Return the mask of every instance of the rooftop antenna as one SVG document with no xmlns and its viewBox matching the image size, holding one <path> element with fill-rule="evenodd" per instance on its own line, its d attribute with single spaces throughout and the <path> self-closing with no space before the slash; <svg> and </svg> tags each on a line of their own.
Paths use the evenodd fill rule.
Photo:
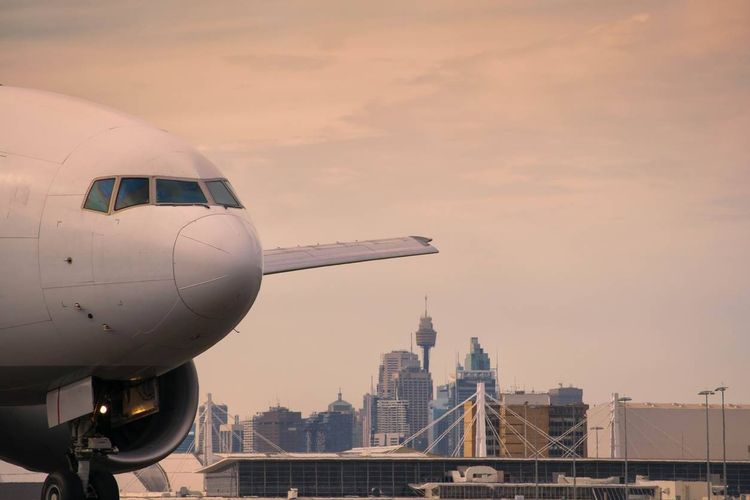
<svg viewBox="0 0 750 500">
<path fill-rule="evenodd" d="M 424 298 L 425 302 L 425 317 L 429 316 L 428 315 L 428 306 L 427 308 L 428 297 L 426 293 Z"/>
</svg>

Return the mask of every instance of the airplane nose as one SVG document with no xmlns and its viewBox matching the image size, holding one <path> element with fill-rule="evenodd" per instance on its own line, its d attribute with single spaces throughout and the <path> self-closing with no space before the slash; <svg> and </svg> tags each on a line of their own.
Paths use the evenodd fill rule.
<svg viewBox="0 0 750 500">
<path fill-rule="evenodd" d="M 262 276 L 262 251 L 252 224 L 246 220 L 229 214 L 218 214 L 203 217 L 185 226 L 178 235 L 175 243 L 173 256 L 174 276 L 179 295 L 187 307 L 200 316 L 215 319 L 225 319 L 235 317 L 238 322 L 248 311 L 258 293 Z"/>
</svg>

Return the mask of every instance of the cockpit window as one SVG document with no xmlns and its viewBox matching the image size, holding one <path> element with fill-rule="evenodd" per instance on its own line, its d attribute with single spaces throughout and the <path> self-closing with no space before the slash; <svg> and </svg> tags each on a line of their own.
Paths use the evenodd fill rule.
<svg viewBox="0 0 750 500">
<path fill-rule="evenodd" d="M 234 195 L 225 181 L 217 180 L 212 181 L 206 181 L 206 185 L 215 202 L 220 205 L 231 207 L 240 208 L 241 205 Z"/>
<path fill-rule="evenodd" d="M 168 179 L 157 179 L 156 184 L 156 199 L 157 203 L 170 204 L 207 204 L 207 200 L 198 182 Z"/>
<path fill-rule="evenodd" d="M 83 208 L 103 212 L 108 212 L 111 197 L 115 180 L 113 177 L 108 179 L 101 179 L 94 182 L 90 190 Z"/>
<path fill-rule="evenodd" d="M 149 178 L 121 178 L 115 205 L 115 210 L 123 209 L 131 206 L 149 203 Z"/>
</svg>

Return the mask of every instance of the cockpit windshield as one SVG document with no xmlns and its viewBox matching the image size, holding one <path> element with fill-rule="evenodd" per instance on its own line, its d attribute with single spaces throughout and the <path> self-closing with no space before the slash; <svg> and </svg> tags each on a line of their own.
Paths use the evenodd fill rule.
<svg viewBox="0 0 750 500">
<path fill-rule="evenodd" d="M 121 178 L 117 196 L 115 203 L 115 210 L 120 210 L 131 206 L 145 204 L 149 203 L 149 178 Z"/>
<path fill-rule="evenodd" d="M 213 180 L 211 181 L 206 181 L 206 185 L 215 202 L 220 205 L 231 207 L 240 208 L 241 205 L 231 190 L 226 181 L 218 180 Z"/>
<path fill-rule="evenodd" d="M 138 205 L 200 205 L 208 208 L 213 204 L 226 208 L 244 208 L 240 202 L 226 179 L 191 179 L 147 177 L 114 176 L 94 180 L 85 198 L 82 208 L 107 214 Z M 114 203 L 110 200 L 114 197 Z"/>
<path fill-rule="evenodd" d="M 190 181 L 169 179 L 156 179 L 156 200 L 157 204 L 207 204 L 208 202 L 198 182 L 194 181 Z"/>
<path fill-rule="evenodd" d="M 92 184 L 84 205 L 84 208 L 101 212 L 108 212 L 112 193 L 115 182 L 114 178 L 98 179 Z"/>
</svg>

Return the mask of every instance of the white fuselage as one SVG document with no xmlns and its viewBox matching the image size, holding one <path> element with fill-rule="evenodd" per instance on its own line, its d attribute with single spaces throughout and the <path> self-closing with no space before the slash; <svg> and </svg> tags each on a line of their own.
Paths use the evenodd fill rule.
<svg viewBox="0 0 750 500">
<path fill-rule="evenodd" d="M 152 180 L 160 178 L 203 180 L 224 178 L 220 171 L 202 155 L 177 137 L 136 119 L 99 106 L 55 94 L 0 86 L 0 405 L 42 402 L 46 390 L 92 375 L 104 378 L 130 379 L 158 375 L 188 361 L 223 338 L 246 315 L 259 291 L 263 268 L 261 244 L 244 208 L 229 208 L 218 204 L 156 205 Z M 152 202 L 105 213 L 82 208 L 93 180 L 108 177 L 150 177 Z"/>
</svg>

